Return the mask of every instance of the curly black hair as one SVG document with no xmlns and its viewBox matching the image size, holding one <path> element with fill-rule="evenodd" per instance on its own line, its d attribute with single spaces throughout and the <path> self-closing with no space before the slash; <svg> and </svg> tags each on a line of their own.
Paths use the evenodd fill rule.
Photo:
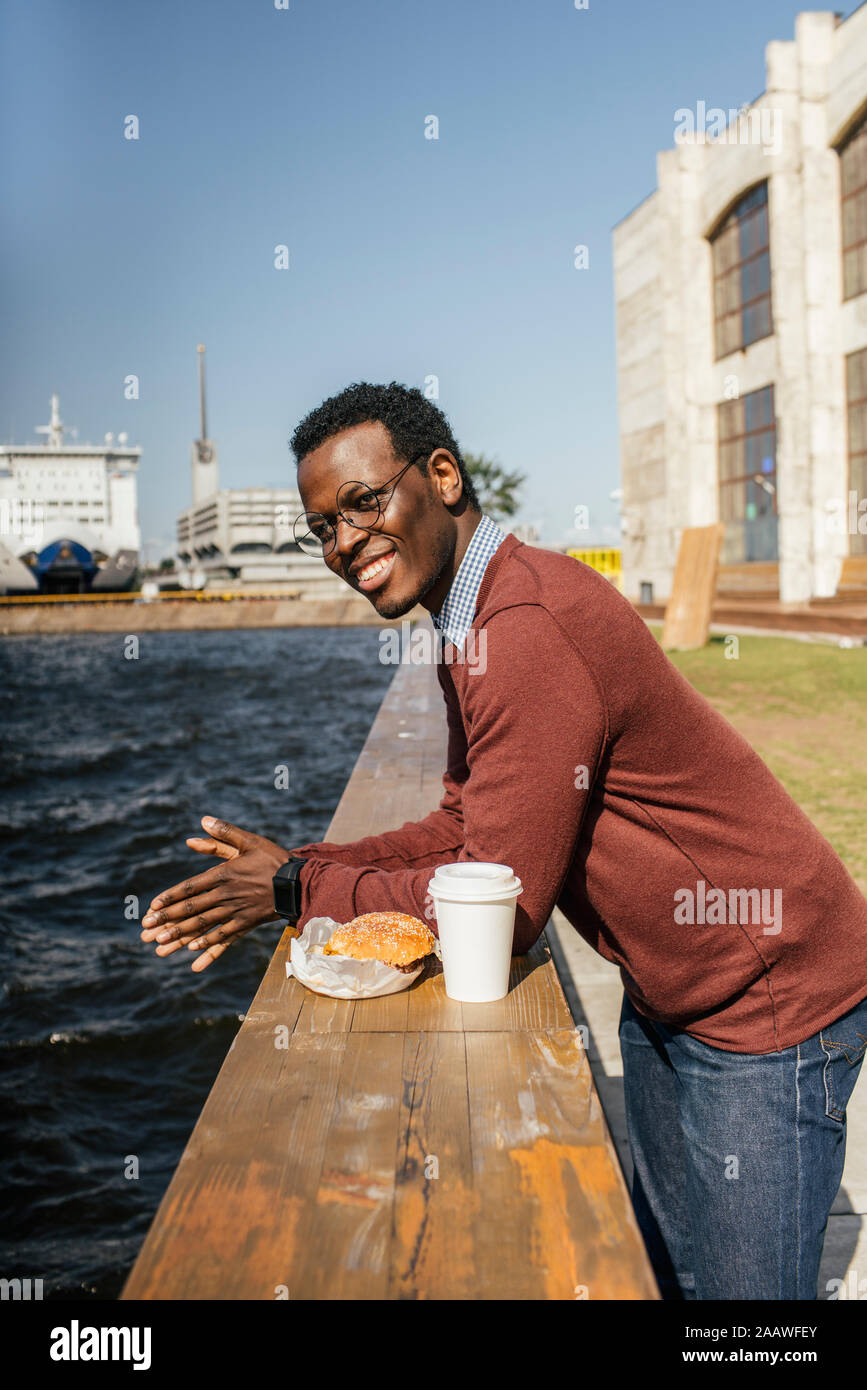
<svg viewBox="0 0 867 1390">
<path fill-rule="evenodd" d="M 328 439 L 346 429 L 363 422 L 380 421 L 388 430 L 397 459 L 406 462 L 424 453 L 416 465 L 425 475 L 429 456 L 436 448 L 443 448 L 452 454 L 458 466 L 463 485 L 463 494 L 472 509 L 481 510 L 473 483 L 445 414 L 417 388 L 410 388 L 392 380 L 390 384 L 353 383 L 338 394 L 329 398 L 308 414 L 297 426 L 289 442 L 298 467 L 304 458 Z"/>
</svg>

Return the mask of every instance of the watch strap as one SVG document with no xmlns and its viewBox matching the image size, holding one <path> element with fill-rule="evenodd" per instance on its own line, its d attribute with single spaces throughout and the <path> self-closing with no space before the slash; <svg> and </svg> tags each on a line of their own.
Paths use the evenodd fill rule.
<svg viewBox="0 0 867 1390">
<path fill-rule="evenodd" d="M 308 862 L 306 858 L 293 856 L 279 868 L 273 878 L 273 887 L 275 908 L 278 915 L 286 919 L 290 924 L 294 924 L 301 915 L 301 885 L 299 881 L 300 869 Z"/>
</svg>

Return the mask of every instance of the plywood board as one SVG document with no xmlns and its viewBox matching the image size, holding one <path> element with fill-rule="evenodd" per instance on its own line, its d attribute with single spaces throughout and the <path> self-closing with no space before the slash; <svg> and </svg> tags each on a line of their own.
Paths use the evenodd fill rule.
<svg viewBox="0 0 867 1390">
<path fill-rule="evenodd" d="M 710 526 L 684 529 L 681 539 L 671 594 L 666 609 L 661 646 L 666 650 L 689 650 L 701 648 L 707 643 L 715 594 L 719 556 L 724 527 L 721 523 Z"/>
</svg>

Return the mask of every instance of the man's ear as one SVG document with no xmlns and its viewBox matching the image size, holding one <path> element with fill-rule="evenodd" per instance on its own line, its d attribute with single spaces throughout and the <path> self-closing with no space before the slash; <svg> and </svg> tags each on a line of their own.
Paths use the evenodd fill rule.
<svg viewBox="0 0 867 1390">
<path fill-rule="evenodd" d="M 429 476 L 436 487 L 441 501 L 448 506 L 454 506 L 459 502 L 463 493 L 463 483 L 458 466 L 452 455 L 445 448 L 436 451 L 428 461 Z"/>
</svg>

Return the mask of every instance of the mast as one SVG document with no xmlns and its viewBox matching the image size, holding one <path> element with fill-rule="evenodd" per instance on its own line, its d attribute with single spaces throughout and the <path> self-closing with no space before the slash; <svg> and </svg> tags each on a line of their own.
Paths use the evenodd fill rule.
<svg viewBox="0 0 867 1390">
<path fill-rule="evenodd" d="M 194 507 L 214 496 L 218 490 L 217 448 L 207 435 L 205 372 L 205 345 L 199 344 L 197 348 L 198 366 L 200 421 L 200 437 L 193 442 L 191 453 L 192 487 L 192 498 Z"/>
<path fill-rule="evenodd" d="M 200 437 L 201 441 L 206 441 L 208 437 L 206 423 L 205 372 L 204 367 L 205 345 L 199 344 L 197 348 L 198 363 L 201 430 Z"/>
<path fill-rule="evenodd" d="M 63 447 L 63 435 L 65 431 L 65 427 L 62 423 L 59 412 L 59 397 L 55 392 L 51 397 L 51 416 L 49 425 L 36 427 L 35 433 L 47 435 L 47 446 L 53 449 L 57 449 Z"/>
</svg>

